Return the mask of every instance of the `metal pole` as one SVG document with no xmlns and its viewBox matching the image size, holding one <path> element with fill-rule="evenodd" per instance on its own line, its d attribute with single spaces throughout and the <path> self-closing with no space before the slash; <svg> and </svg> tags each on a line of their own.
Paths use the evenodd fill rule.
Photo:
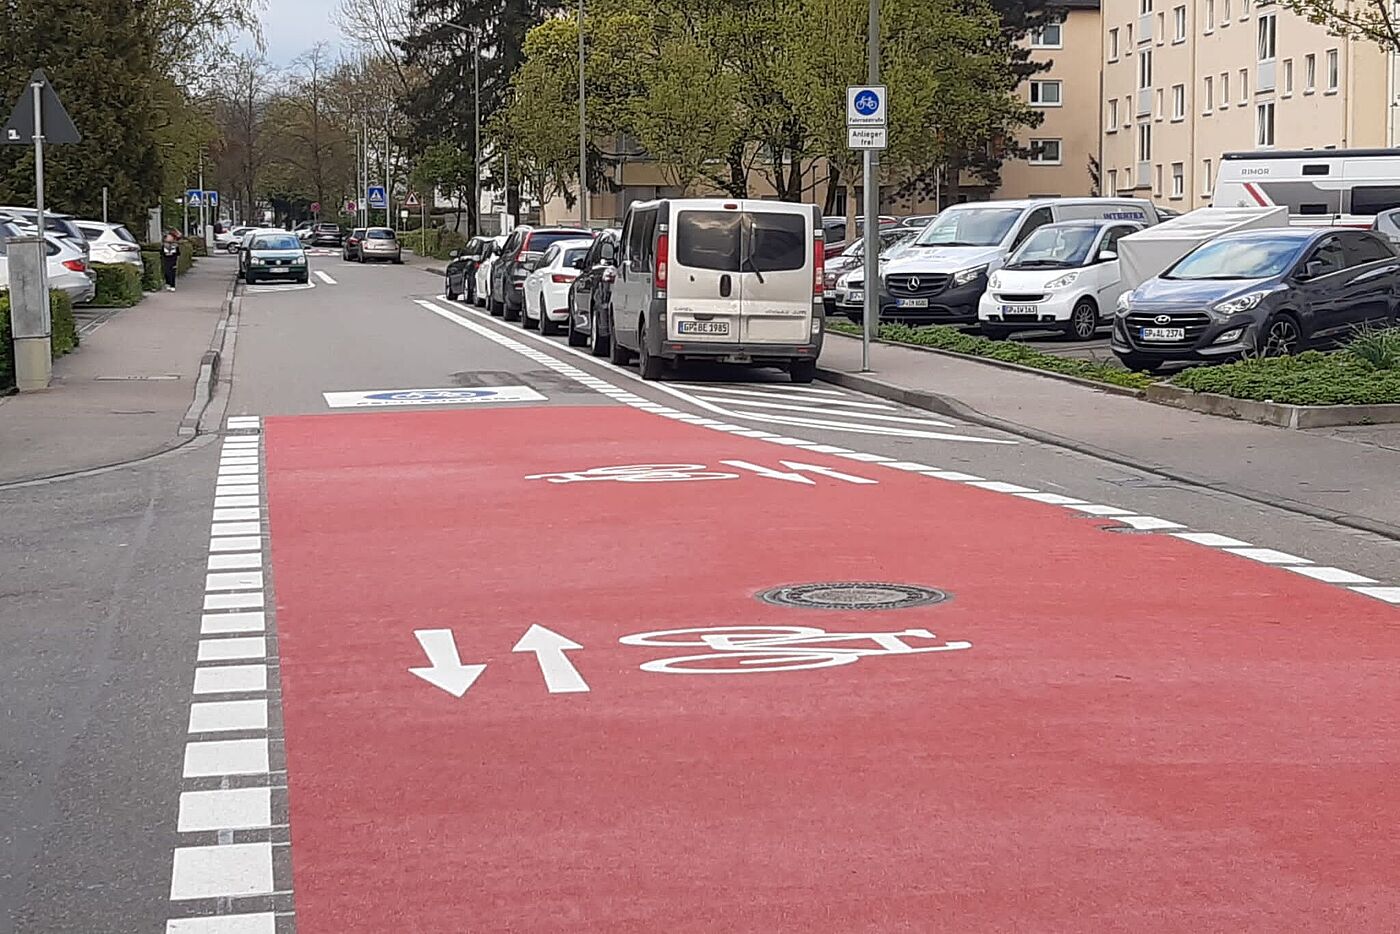
<svg viewBox="0 0 1400 934">
<path fill-rule="evenodd" d="M 579 131 L 579 176 L 580 227 L 588 228 L 589 223 L 589 188 L 587 176 L 587 149 L 585 77 L 585 43 L 584 34 L 585 0 L 578 0 L 578 109 Z"/>
<path fill-rule="evenodd" d="M 878 221 L 879 204 L 878 177 L 878 156 L 876 150 L 870 149 L 864 152 L 864 191 L 865 199 L 864 250 L 865 257 L 864 272 L 865 291 L 862 336 L 862 372 L 870 372 L 870 348 L 872 336 L 875 332 L 879 310 L 880 283 Z M 868 82 L 872 85 L 879 85 L 879 0 L 869 0 L 868 45 Z"/>
<path fill-rule="evenodd" d="M 503 158 L 504 214 L 508 224 L 512 217 L 510 212 L 509 193 L 509 163 L 508 150 L 502 149 Z M 502 229 L 501 233 L 506 234 L 511 231 Z"/>
<path fill-rule="evenodd" d="M 480 106 L 479 51 L 479 35 L 473 35 L 474 51 L 473 73 L 474 83 L 474 198 L 472 215 L 475 220 L 473 234 L 477 236 L 481 235 L 481 153 L 480 130 L 481 125 Z"/>
<path fill-rule="evenodd" d="M 47 250 L 45 206 L 44 149 L 42 92 L 43 82 L 33 82 L 31 86 L 32 90 L 34 114 L 35 178 L 36 194 L 36 220 L 37 234 L 41 244 L 40 277 L 45 305 L 48 299 Z"/>
<path fill-rule="evenodd" d="M 206 212 L 207 196 L 205 193 L 205 185 L 202 146 L 199 155 L 199 188 L 201 193 L 199 214 L 200 230 L 200 238 L 204 239 L 206 236 L 207 225 L 206 220 Z"/>
<path fill-rule="evenodd" d="M 103 224 L 109 223 L 109 190 L 108 186 L 103 186 Z"/>
<path fill-rule="evenodd" d="M 388 110 L 385 116 L 384 167 L 384 182 L 386 221 L 385 226 L 393 229 L 392 206 L 389 177 L 390 173 L 389 163 L 390 153 L 389 118 Z"/>
</svg>

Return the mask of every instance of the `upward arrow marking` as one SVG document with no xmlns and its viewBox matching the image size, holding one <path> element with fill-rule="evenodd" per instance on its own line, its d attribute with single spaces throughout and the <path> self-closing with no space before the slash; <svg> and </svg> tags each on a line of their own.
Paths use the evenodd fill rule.
<svg viewBox="0 0 1400 934">
<path fill-rule="evenodd" d="M 513 648 L 513 652 L 530 652 L 535 654 L 549 693 L 566 693 L 589 692 L 590 688 L 565 654 L 569 650 L 580 650 L 582 646 L 538 624 L 533 624 Z"/>
</svg>

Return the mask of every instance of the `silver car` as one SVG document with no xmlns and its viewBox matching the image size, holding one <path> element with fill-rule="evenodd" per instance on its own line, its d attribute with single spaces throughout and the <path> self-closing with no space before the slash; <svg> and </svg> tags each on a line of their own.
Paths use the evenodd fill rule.
<svg viewBox="0 0 1400 934">
<path fill-rule="evenodd" d="M 143 266 L 139 242 L 123 225 L 81 220 L 75 223 L 85 237 L 89 245 L 91 262 L 106 264 L 128 264 L 139 268 Z"/>
<path fill-rule="evenodd" d="M 71 215 L 45 211 L 45 230 L 49 235 L 70 241 L 84 256 L 86 262 L 90 256 L 90 250 L 87 239 L 75 223 Z M 26 234 L 31 236 L 36 233 L 37 209 L 23 206 L 0 206 L 0 221 L 9 221 L 24 230 Z"/>
<path fill-rule="evenodd" d="M 375 260 L 388 260 L 398 264 L 402 263 L 401 245 L 392 229 L 384 227 L 371 227 L 366 232 L 358 247 L 357 256 L 360 262 Z"/>
<path fill-rule="evenodd" d="M 90 302 L 95 296 L 96 290 L 95 276 L 82 253 L 67 240 L 50 235 L 45 238 L 48 252 L 47 272 L 50 289 L 64 292 L 74 305 Z M 0 224 L 0 287 L 9 288 L 8 253 L 8 238 L 29 235 L 24 228 L 14 225 Z"/>
</svg>

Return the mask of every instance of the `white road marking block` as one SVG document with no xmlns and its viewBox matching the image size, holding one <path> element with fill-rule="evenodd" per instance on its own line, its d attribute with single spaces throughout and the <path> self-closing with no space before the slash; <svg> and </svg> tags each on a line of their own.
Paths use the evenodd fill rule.
<svg viewBox="0 0 1400 934">
<path fill-rule="evenodd" d="M 1267 564 L 1286 565 L 1313 564 L 1310 560 L 1269 548 L 1228 548 L 1224 551 L 1252 560 Z"/>
<path fill-rule="evenodd" d="M 1098 504 L 1081 504 L 1066 507 L 1074 511 L 1094 516 L 1115 517 L 1132 515 L 1132 511 L 1116 507 Z"/>
<path fill-rule="evenodd" d="M 271 894 L 273 889 L 272 848 L 270 842 L 196 847 L 184 847 L 175 849 L 170 898 L 174 900 L 182 900 Z"/>
<path fill-rule="evenodd" d="M 1171 536 L 1204 546 L 1218 548 L 1241 547 L 1247 548 L 1252 547 L 1250 543 L 1226 536 L 1214 533 L 1176 532 Z"/>
<path fill-rule="evenodd" d="M 1053 505 L 1086 505 L 1087 501 L 1054 493 L 1032 492 L 1021 492 L 1013 495 L 1032 501 Z"/>
<path fill-rule="evenodd" d="M 240 915 L 220 915 L 181 919 L 172 919 L 167 922 L 166 934 L 276 934 L 276 915 L 271 913 Z"/>
<path fill-rule="evenodd" d="M 1286 570 L 1320 581 L 1337 584 L 1376 584 L 1376 580 L 1338 568 L 1326 566 L 1290 566 Z"/>
<path fill-rule="evenodd" d="M 266 658 L 266 639 L 262 637 L 248 637 L 246 638 L 210 639 L 201 640 L 198 646 L 197 661 L 202 662 Z"/>
<path fill-rule="evenodd" d="M 206 610 L 262 608 L 264 605 L 265 595 L 260 592 L 254 593 L 234 593 L 206 594 L 203 607 Z"/>
<path fill-rule="evenodd" d="M 261 504 L 259 497 L 255 495 L 238 495 L 236 496 L 216 496 L 214 505 L 216 510 L 246 507 L 257 507 Z"/>
<path fill-rule="evenodd" d="M 249 536 L 232 536 L 215 538 L 211 539 L 209 551 L 214 552 L 241 552 L 260 549 L 262 545 L 262 540 L 259 534 Z"/>
<path fill-rule="evenodd" d="M 266 787 L 187 792 L 180 794 L 177 832 L 191 832 L 262 828 L 271 827 L 271 790 Z"/>
<path fill-rule="evenodd" d="M 242 571 L 238 572 L 211 573 L 206 575 L 205 591 L 261 590 L 263 586 L 263 574 L 259 571 Z"/>
<path fill-rule="evenodd" d="M 213 515 L 213 522 L 220 522 L 260 520 L 262 511 L 256 507 L 241 507 L 237 508 L 215 508 Z"/>
<path fill-rule="evenodd" d="M 223 497 L 238 496 L 251 497 L 257 500 L 260 496 L 260 490 L 258 486 L 245 483 L 242 478 L 233 481 L 217 485 L 215 492 L 216 500 Z"/>
<path fill-rule="evenodd" d="M 246 730 L 266 730 L 268 723 L 268 703 L 266 699 L 201 702 L 191 705 L 188 727 L 188 733 L 228 732 Z"/>
<path fill-rule="evenodd" d="M 258 428 L 260 425 L 260 417 L 256 416 L 230 416 L 227 420 L 226 424 L 229 429 L 235 429 Z"/>
<path fill-rule="evenodd" d="M 204 614 L 201 619 L 201 634 L 208 635 L 248 632 L 264 632 L 266 627 L 264 612 L 237 612 L 235 613 L 220 613 Z"/>
<path fill-rule="evenodd" d="M 246 553 L 218 554 L 211 555 L 206 568 L 210 571 L 260 569 L 262 565 L 262 552 L 248 552 Z"/>
<path fill-rule="evenodd" d="M 238 464 L 226 466 L 221 466 L 218 471 L 219 477 L 246 476 L 257 476 L 259 472 L 259 465 L 255 464 Z"/>
<path fill-rule="evenodd" d="M 190 778 L 236 775 L 265 774 L 269 772 L 269 746 L 267 738 L 253 739 L 193 742 L 186 744 L 183 771 L 183 777 Z"/>
<path fill-rule="evenodd" d="M 211 527 L 211 536 L 252 536 L 261 534 L 261 526 L 259 521 L 250 521 L 248 522 L 214 523 Z"/>
<path fill-rule="evenodd" d="M 1020 493 L 1032 493 L 1037 491 L 1030 488 L 1000 481 L 984 480 L 980 481 L 969 481 L 968 485 L 994 492 L 1015 494 Z"/>
<path fill-rule="evenodd" d="M 259 692 L 267 690 L 267 668 L 263 665 L 237 665 L 204 667 L 196 669 L 193 693 L 197 695 L 243 692 Z"/>
<path fill-rule="evenodd" d="M 969 483 L 974 482 L 985 482 L 985 478 L 978 476 L 956 471 L 932 470 L 925 473 L 925 475 L 949 481 Z"/>
<path fill-rule="evenodd" d="M 1393 604 L 1400 604 L 1400 587 L 1389 586 L 1380 586 L 1374 587 L 1363 586 L 1349 588 L 1357 592 Z"/>
<path fill-rule="evenodd" d="M 338 284 L 336 280 L 323 271 L 318 270 L 314 273 L 317 277 L 327 284 L 332 285 Z"/>
<path fill-rule="evenodd" d="M 545 396 L 526 385 L 469 388 L 455 387 L 428 389 L 373 390 L 354 392 L 323 392 L 323 398 L 329 408 L 360 408 L 373 407 L 510 403 L 545 401 Z"/>
<path fill-rule="evenodd" d="M 1115 521 L 1121 522 L 1139 530 L 1149 531 L 1185 528 L 1182 524 L 1150 516 L 1134 515 L 1115 517 Z"/>
</svg>

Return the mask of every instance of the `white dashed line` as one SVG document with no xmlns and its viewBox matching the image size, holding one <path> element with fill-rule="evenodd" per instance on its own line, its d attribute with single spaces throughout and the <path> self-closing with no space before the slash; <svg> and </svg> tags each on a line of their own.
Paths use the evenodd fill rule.
<svg viewBox="0 0 1400 934">
<path fill-rule="evenodd" d="M 314 273 L 320 280 L 329 285 L 338 285 L 337 281 L 329 275 L 323 271 L 318 270 Z"/>
</svg>

